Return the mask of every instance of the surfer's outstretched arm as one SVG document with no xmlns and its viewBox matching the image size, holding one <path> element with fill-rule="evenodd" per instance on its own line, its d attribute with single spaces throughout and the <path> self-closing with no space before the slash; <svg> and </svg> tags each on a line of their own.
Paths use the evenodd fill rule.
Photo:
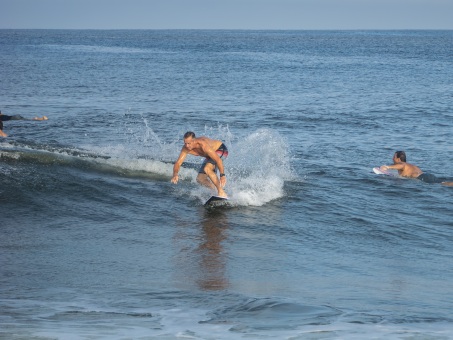
<svg viewBox="0 0 453 340">
<path fill-rule="evenodd" d="M 173 176 L 171 180 L 171 181 L 173 184 L 177 184 L 179 180 L 179 176 L 178 175 L 180 168 L 186 157 L 188 153 L 185 148 L 186 147 L 183 147 L 177 160 L 174 165 L 173 170 Z"/>
<path fill-rule="evenodd" d="M 20 115 L 17 115 L 12 117 L 16 117 L 11 119 L 12 120 L 18 120 L 35 121 L 43 121 L 48 120 L 48 117 L 46 116 L 30 118 L 26 118 Z"/>
</svg>

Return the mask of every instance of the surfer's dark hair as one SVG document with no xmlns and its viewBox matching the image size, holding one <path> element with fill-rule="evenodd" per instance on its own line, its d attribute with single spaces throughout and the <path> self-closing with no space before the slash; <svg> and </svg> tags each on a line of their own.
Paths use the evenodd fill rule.
<svg viewBox="0 0 453 340">
<path fill-rule="evenodd" d="M 396 151 L 395 153 L 396 157 L 400 159 L 402 162 L 406 162 L 406 155 L 404 151 Z"/>
<path fill-rule="evenodd" d="M 184 139 L 189 138 L 189 137 L 196 138 L 195 135 L 195 133 L 191 131 L 189 131 L 184 134 Z"/>
</svg>

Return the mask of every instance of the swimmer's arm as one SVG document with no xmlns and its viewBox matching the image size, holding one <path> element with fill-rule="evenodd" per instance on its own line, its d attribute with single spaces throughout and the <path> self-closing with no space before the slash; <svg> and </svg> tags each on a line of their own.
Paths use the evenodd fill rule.
<svg viewBox="0 0 453 340">
<path fill-rule="evenodd" d="M 381 168 L 383 170 L 393 169 L 396 170 L 403 170 L 405 166 L 405 164 L 394 164 L 392 165 L 382 165 Z"/>
<path fill-rule="evenodd" d="M 0 136 L 3 137 L 7 137 L 8 135 L 1 130 L 0 131 Z"/>
</svg>

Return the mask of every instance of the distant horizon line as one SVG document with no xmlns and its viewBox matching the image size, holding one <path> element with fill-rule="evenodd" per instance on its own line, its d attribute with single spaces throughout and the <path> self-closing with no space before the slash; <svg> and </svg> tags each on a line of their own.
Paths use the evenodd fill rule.
<svg viewBox="0 0 453 340">
<path fill-rule="evenodd" d="M 144 30 L 184 30 L 215 31 L 452 31 L 453 28 L 4 28 L 0 27 L 0 30 L 106 30 Z"/>
</svg>

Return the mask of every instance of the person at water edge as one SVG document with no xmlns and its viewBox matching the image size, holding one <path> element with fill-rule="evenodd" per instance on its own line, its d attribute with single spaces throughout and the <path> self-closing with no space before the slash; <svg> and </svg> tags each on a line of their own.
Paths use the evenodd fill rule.
<svg viewBox="0 0 453 340">
<path fill-rule="evenodd" d="M 202 136 L 197 138 L 194 132 L 189 131 L 184 134 L 184 145 L 177 160 L 174 165 L 173 170 L 173 176 L 171 180 L 172 183 L 177 184 L 179 179 L 178 174 L 181 166 L 188 154 L 203 157 L 205 157 L 197 177 L 197 182 L 207 187 L 217 191 L 219 197 L 227 197 L 226 193 L 223 189 L 226 184 L 226 179 L 224 169 L 223 159 L 226 159 L 228 155 L 228 150 L 224 143 L 219 140 L 215 140 Z M 219 170 L 219 177 L 217 177 L 216 171 Z"/>
<path fill-rule="evenodd" d="M 31 119 L 24 118 L 23 116 L 19 115 L 12 115 L 14 116 L 2 114 L 1 110 L 0 112 L 0 135 L 1 137 L 5 137 L 9 136 L 7 134 L 3 132 L 3 121 L 16 120 L 34 120 L 38 121 L 47 120 L 49 119 L 45 116 L 39 117 L 35 117 Z"/>
<path fill-rule="evenodd" d="M 393 157 L 394 165 L 383 165 L 380 167 L 382 170 L 386 170 L 391 169 L 398 170 L 399 175 L 405 177 L 418 179 L 428 183 L 440 183 L 447 186 L 453 186 L 453 182 L 447 182 L 443 181 L 432 174 L 425 173 L 417 166 L 406 162 L 406 153 L 403 151 L 396 151 Z"/>
</svg>

